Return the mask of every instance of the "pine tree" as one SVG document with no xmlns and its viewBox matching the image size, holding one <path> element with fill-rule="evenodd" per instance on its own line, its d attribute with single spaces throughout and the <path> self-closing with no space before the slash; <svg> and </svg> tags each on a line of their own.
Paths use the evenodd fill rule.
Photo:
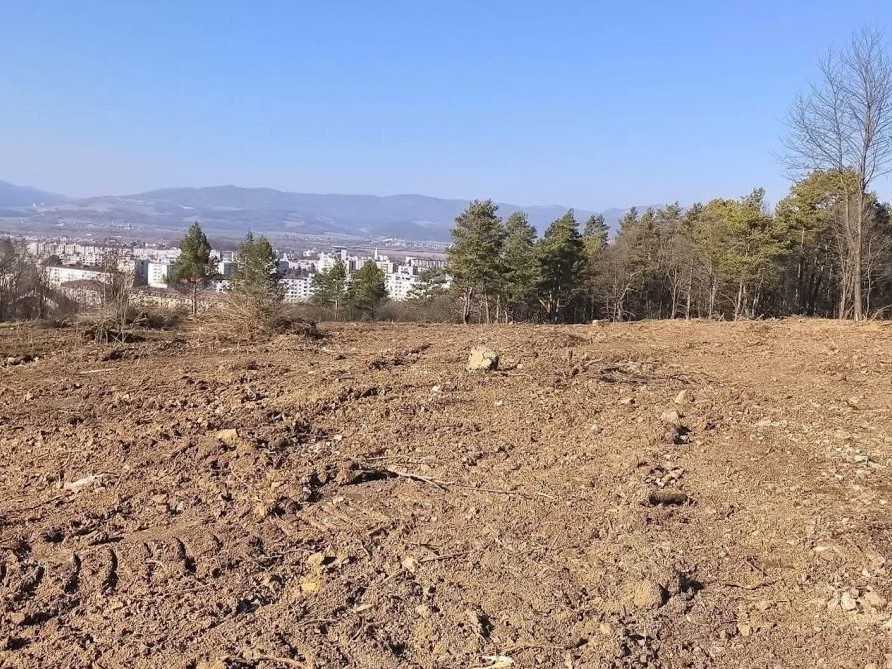
<svg viewBox="0 0 892 669">
<path fill-rule="evenodd" d="M 597 214 L 589 217 L 584 224 L 582 236 L 584 241 L 587 256 L 592 257 L 607 246 L 609 234 L 609 228 L 603 215 Z"/>
<path fill-rule="evenodd" d="M 506 318 L 509 309 L 515 311 L 524 307 L 535 297 L 535 291 L 539 275 L 539 266 L 536 251 L 536 231 L 529 223 L 525 213 L 517 212 L 508 217 L 505 225 L 506 235 L 503 246 L 501 263 L 503 268 L 502 276 L 506 303 Z"/>
<path fill-rule="evenodd" d="M 608 246 L 609 230 L 603 215 L 597 214 L 589 217 L 584 224 L 582 237 L 585 257 L 585 264 L 583 272 L 583 280 L 586 285 L 588 308 L 587 319 L 594 319 L 596 315 L 597 286 L 603 265 L 603 259 Z"/>
<path fill-rule="evenodd" d="M 440 268 L 432 268 L 422 272 L 419 276 L 419 279 L 411 289 L 407 299 L 418 302 L 428 303 L 441 296 L 446 294 L 448 290 L 449 277 L 446 271 Z"/>
<path fill-rule="evenodd" d="M 263 236 L 255 237 L 250 233 L 237 251 L 236 268 L 232 282 L 233 289 L 229 299 L 229 304 L 233 314 L 237 314 L 245 329 L 253 329 L 259 332 L 273 329 L 280 313 L 284 292 L 280 279 L 275 253 L 269 241 Z"/>
<path fill-rule="evenodd" d="M 347 290 L 347 303 L 366 317 L 373 317 L 376 309 L 387 297 L 384 272 L 373 262 L 366 262 L 353 276 Z"/>
<path fill-rule="evenodd" d="M 232 282 L 234 291 L 245 294 L 260 295 L 273 300 L 282 300 L 282 291 L 275 252 L 270 243 L 264 236 L 254 237 L 253 233 L 249 233 L 245 240 L 238 248 L 235 273 Z"/>
<path fill-rule="evenodd" d="M 456 218 L 452 233 L 453 242 L 448 251 L 448 259 L 449 271 L 462 294 L 463 305 L 462 320 L 467 324 L 470 314 L 472 301 L 475 294 L 479 294 L 483 301 L 487 322 L 490 321 L 490 299 L 499 286 L 501 273 L 500 256 L 505 233 L 501 220 L 497 215 L 497 207 L 492 200 L 480 201 L 475 200 Z"/>
<path fill-rule="evenodd" d="M 211 247 L 208 239 L 196 221 L 190 227 L 180 245 L 181 252 L 174 265 L 172 276 L 174 282 L 191 286 L 192 315 L 196 314 L 198 310 L 198 289 L 205 287 L 209 281 L 217 277 L 216 262 L 211 256 Z"/>
<path fill-rule="evenodd" d="M 539 270 L 538 297 L 548 320 L 556 321 L 561 317 L 562 313 L 578 293 L 580 285 L 580 279 L 584 266 L 583 244 L 573 211 L 569 210 L 565 215 L 551 223 L 538 245 Z"/>
<path fill-rule="evenodd" d="M 335 307 L 335 320 L 337 320 L 340 309 L 346 298 L 347 286 L 347 272 L 346 267 L 342 260 L 337 259 L 333 265 L 326 270 L 314 275 L 311 286 L 312 295 L 311 300 L 315 305 Z"/>
<path fill-rule="evenodd" d="M 763 288 L 776 275 L 778 268 L 776 261 L 785 253 L 787 237 L 776 218 L 764 213 L 764 189 L 755 189 L 752 193 L 737 200 L 715 199 L 706 205 L 701 216 L 698 234 L 698 249 L 710 268 L 711 280 L 709 307 L 710 317 L 716 312 L 716 302 L 720 282 L 726 282 L 732 285 L 735 293 L 733 315 L 735 319 L 740 318 L 747 310 L 747 303 L 757 304 Z"/>
</svg>

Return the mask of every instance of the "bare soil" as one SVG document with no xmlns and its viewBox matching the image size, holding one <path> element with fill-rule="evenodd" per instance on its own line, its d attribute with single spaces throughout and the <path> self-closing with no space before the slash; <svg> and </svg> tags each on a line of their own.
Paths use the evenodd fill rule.
<svg viewBox="0 0 892 669">
<path fill-rule="evenodd" d="M 194 334 L 155 333 L 119 348 L 86 343 L 73 330 L 2 329 L 0 341 L 0 667 L 382 668 L 529 667 L 892 667 L 892 326 L 788 320 L 752 323 L 665 322 L 576 327 L 516 326 L 328 325 L 321 341 L 289 335 L 248 347 L 223 347 Z M 499 370 L 474 374 L 464 369 L 471 348 L 483 344 L 500 354 Z"/>
</svg>

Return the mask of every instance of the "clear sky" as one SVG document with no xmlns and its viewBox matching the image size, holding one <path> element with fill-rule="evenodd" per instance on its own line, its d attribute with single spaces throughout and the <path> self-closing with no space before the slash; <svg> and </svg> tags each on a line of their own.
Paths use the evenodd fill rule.
<svg viewBox="0 0 892 669">
<path fill-rule="evenodd" d="M 0 3 L 0 179 L 74 195 L 131 193 L 158 187 L 232 184 L 312 192 L 392 194 L 415 193 L 452 197 L 489 197 L 521 204 L 559 204 L 594 209 L 740 195 L 761 185 L 775 202 L 788 188 L 779 158 L 784 116 L 794 95 L 814 79 L 820 54 L 864 26 L 880 27 L 892 38 L 892 0 L 727 2 L 463 1 L 180 1 L 152 0 L 76 1 L 6 0 Z M 892 198 L 888 179 L 880 187 L 881 196 Z"/>
</svg>

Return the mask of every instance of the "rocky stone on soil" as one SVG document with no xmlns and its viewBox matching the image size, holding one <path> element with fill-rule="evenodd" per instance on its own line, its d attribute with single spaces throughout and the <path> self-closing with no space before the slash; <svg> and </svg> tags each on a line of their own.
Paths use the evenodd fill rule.
<svg viewBox="0 0 892 669">
<path fill-rule="evenodd" d="M 234 428 L 230 428 L 228 429 L 224 429 L 218 430 L 215 434 L 216 439 L 227 446 L 234 447 L 240 444 L 240 439 L 238 430 Z"/>
<path fill-rule="evenodd" d="M 663 437 L 663 441 L 668 444 L 677 445 L 684 445 L 690 443 L 690 429 L 683 425 L 676 424 L 664 433 Z"/>
<path fill-rule="evenodd" d="M 649 610 L 653 610 L 662 606 L 668 598 L 668 593 L 663 589 L 659 583 L 651 579 L 643 579 L 627 585 L 625 591 L 625 601 L 636 609 Z"/>
<path fill-rule="evenodd" d="M 857 609 L 857 604 L 856 600 L 853 596 L 849 591 L 844 591 L 840 597 L 840 604 L 841 608 L 845 611 L 853 611 Z"/>
<path fill-rule="evenodd" d="M 652 506 L 665 505 L 681 505 L 687 503 L 689 498 L 686 493 L 676 490 L 663 489 L 650 492 L 647 499 L 648 504 Z"/>
<path fill-rule="evenodd" d="M 876 592 L 874 591 L 866 591 L 862 597 L 862 601 L 870 607 L 879 610 L 883 609 L 887 605 L 887 600 Z"/>
<path fill-rule="evenodd" d="M 476 347 L 470 352 L 467 363 L 466 368 L 468 372 L 479 372 L 494 371 L 498 368 L 500 357 L 498 353 L 490 349 L 483 347 Z"/>
</svg>

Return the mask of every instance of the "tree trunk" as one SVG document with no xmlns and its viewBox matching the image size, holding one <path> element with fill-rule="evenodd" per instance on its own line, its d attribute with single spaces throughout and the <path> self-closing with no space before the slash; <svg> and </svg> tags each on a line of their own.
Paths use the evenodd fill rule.
<svg viewBox="0 0 892 669">
<path fill-rule="evenodd" d="M 738 320 L 740 317 L 741 309 L 743 301 L 744 281 L 742 278 L 739 281 L 738 291 L 735 305 L 734 320 Z"/>
<path fill-rule="evenodd" d="M 862 263 L 863 231 L 864 197 L 864 192 L 862 188 L 858 195 L 858 205 L 856 215 L 853 266 L 852 270 L 853 286 L 853 293 L 852 297 L 854 309 L 853 314 L 854 320 L 858 321 L 863 320 L 862 277 L 863 268 Z"/>
<path fill-rule="evenodd" d="M 463 299 L 462 320 L 463 324 L 468 324 L 470 314 L 472 294 L 472 288 L 465 288 L 463 295 Z"/>
</svg>

